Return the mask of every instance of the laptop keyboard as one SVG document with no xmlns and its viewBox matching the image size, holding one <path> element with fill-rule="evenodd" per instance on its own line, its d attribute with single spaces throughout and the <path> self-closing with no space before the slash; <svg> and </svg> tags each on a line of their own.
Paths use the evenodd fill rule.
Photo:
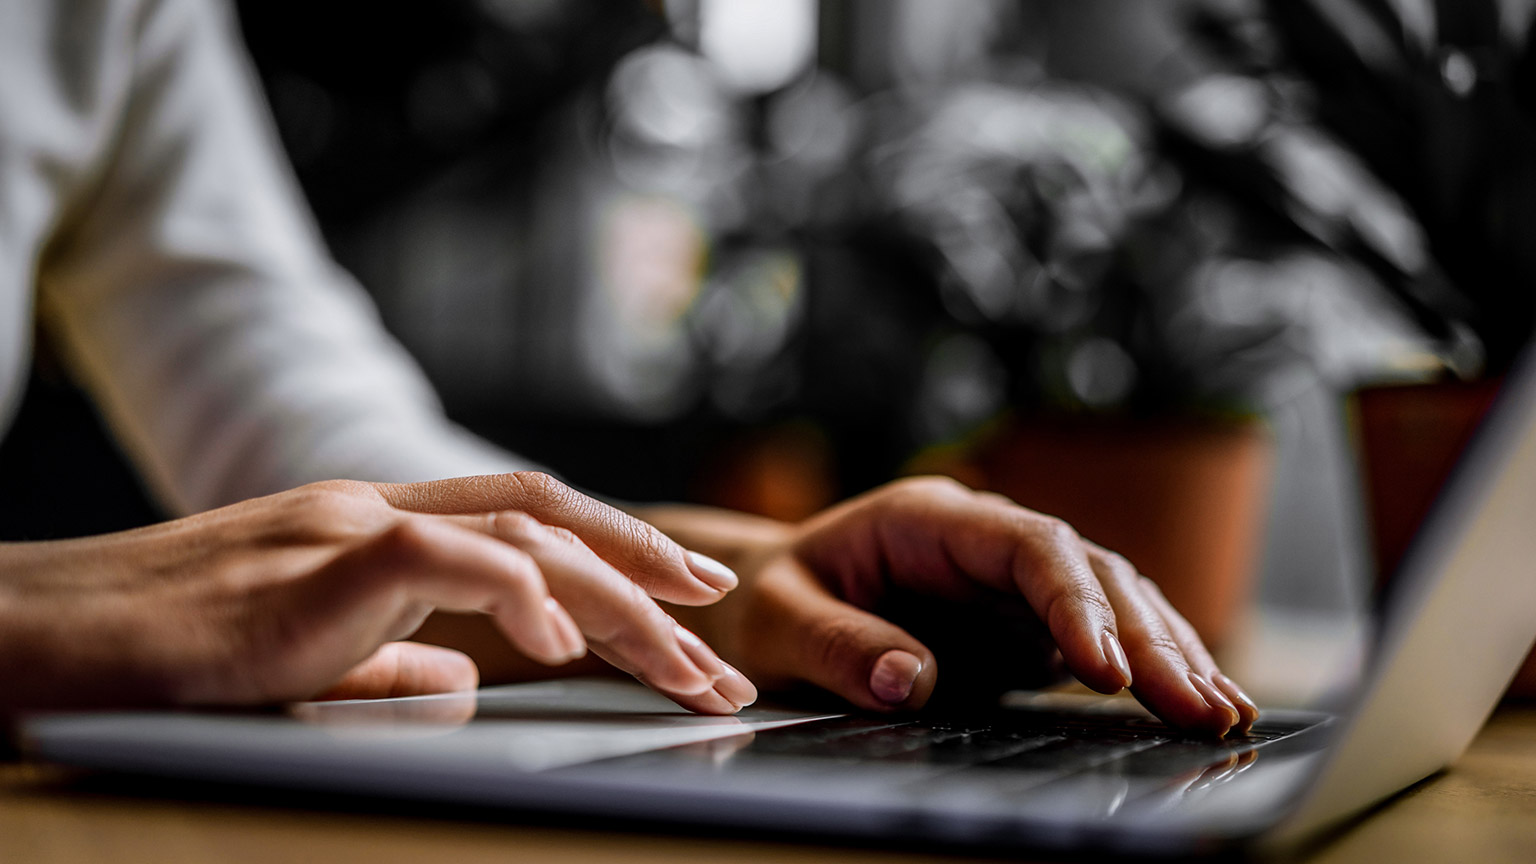
<svg viewBox="0 0 1536 864">
<path fill-rule="evenodd" d="M 1324 721 L 1296 724 L 1264 720 L 1247 734 L 1218 741 L 1181 735 L 1142 713 L 1015 707 L 985 716 L 928 716 L 912 718 L 848 716 L 762 731 L 750 737 L 728 738 L 620 757 L 573 771 L 629 771 L 650 781 L 661 776 L 690 786 L 709 776 L 735 776 L 757 796 L 795 802 L 822 801 L 841 806 L 849 802 L 938 811 L 993 815 L 1006 820 L 1021 818 L 1035 823 L 1116 817 L 1151 818 L 1193 797 L 1212 794 L 1252 768 L 1262 749 Z"/>
<path fill-rule="evenodd" d="M 799 759 L 926 768 L 925 774 L 971 769 L 1061 777 L 1088 772 L 1111 771 L 1119 776 L 1172 777 L 1233 763 L 1248 752 L 1301 731 L 1307 725 L 1262 722 L 1247 734 L 1218 741 L 1181 736 L 1156 721 L 1119 717 L 1089 717 L 1032 712 L 1013 712 L 979 722 L 938 719 L 893 720 L 882 718 L 848 717 L 759 734 L 735 759 L 794 757 Z"/>
</svg>

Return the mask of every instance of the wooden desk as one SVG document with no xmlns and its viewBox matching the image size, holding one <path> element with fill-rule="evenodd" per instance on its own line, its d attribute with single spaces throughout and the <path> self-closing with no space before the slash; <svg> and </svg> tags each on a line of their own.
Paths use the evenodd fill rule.
<svg viewBox="0 0 1536 864">
<path fill-rule="evenodd" d="M 622 860 L 628 864 L 688 864 L 692 862 L 929 862 L 940 856 L 873 849 L 827 847 L 786 842 L 750 841 L 538 826 L 533 816 L 505 825 L 483 811 L 463 817 L 447 808 L 302 799 L 276 792 L 223 792 L 189 784 L 163 783 L 146 790 L 132 782 L 47 766 L 0 764 L 0 862 L 68 862 L 240 862 L 313 861 L 328 864 L 451 861 L 455 864 L 518 861 L 588 862 Z M 1319 864 L 1354 862 L 1524 862 L 1536 860 L 1536 707 L 1501 709 L 1458 765 L 1444 775 L 1415 788 L 1306 858 Z"/>
<path fill-rule="evenodd" d="M 1322 864 L 1353 862 L 1523 862 L 1536 861 L 1536 707 L 1501 708 L 1459 762 L 1441 776 L 1414 787 L 1307 859 Z"/>
</svg>

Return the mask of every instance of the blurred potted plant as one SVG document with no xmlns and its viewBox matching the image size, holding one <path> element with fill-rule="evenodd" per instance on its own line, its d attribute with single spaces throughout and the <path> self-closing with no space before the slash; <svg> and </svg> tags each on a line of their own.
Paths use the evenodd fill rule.
<svg viewBox="0 0 1536 864">
<path fill-rule="evenodd" d="M 1536 7 L 1507 0 L 1436 0 L 1418 5 L 1346 0 L 1242 3 L 1204 3 L 1192 20 L 1211 51 L 1233 73 L 1265 93 L 1264 115 L 1270 123 L 1345 147 L 1362 169 L 1400 202 L 1407 218 L 1385 231 L 1345 207 L 1334 220 L 1308 225 L 1294 217 L 1292 223 L 1371 262 L 1430 334 L 1442 338 L 1445 375 L 1407 387 L 1366 387 L 1355 400 L 1378 571 L 1383 583 L 1395 569 L 1420 522 L 1497 390 L 1497 384 L 1536 331 L 1536 158 Z M 1516 689 L 1536 695 L 1536 662 L 1527 662 Z M 1280 175 L 1272 170 L 1251 172 L 1250 191 Z"/>
</svg>

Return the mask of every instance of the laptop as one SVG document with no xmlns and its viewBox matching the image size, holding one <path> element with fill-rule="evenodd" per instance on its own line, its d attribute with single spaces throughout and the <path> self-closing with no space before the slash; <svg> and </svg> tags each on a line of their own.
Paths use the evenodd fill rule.
<svg viewBox="0 0 1536 864">
<path fill-rule="evenodd" d="M 1186 738 L 1165 728 L 1129 699 L 1055 693 L 1015 693 L 986 711 L 894 717 L 752 707 L 735 717 L 693 716 L 635 684 L 609 680 L 556 681 L 418 698 L 303 704 L 264 714 L 161 712 L 40 715 L 21 722 L 22 745 L 36 758 L 117 771 L 659 822 L 973 847 L 1122 852 L 1168 856 L 1292 845 L 1312 838 L 1454 762 L 1480 729 L 1536 638 L 1536 390 L 1536 364 L 1527 357 L 1466 455 L 1408 556 L 1378 623 L 1372 657 L 1348 705 L 1335 714 L 1269 711 L 1249 734 L 1218 741 Z"/>
</svg>

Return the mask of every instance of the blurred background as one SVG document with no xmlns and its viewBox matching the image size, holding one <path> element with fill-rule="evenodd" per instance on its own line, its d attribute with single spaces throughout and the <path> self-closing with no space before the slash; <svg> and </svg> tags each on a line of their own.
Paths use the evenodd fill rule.
<svg viewBox="0 0 1536 864">
<path fill-rule="evenodd" d="M 1365 609 L 1536 319 L 1536 65 L 1528 48 L 1535 0 L 674 0 L 449 0 L 404 6 L 337 0 L 318 18 L 311 3 L 238 2 L 242 26 L 288 154 L 338 258 L 374 293 L 387 324 L 423 364 L 456 420 L 589 489 L 628 500 L 693 500 L 793 519 L 906 472 L 944 472 L 1069 518 L 1089 537 L 1135 559 L 1215 643 L 1224 641 L 1255 597 L 1267 608 L 1347 614 Z M 133 479 L 55 364 L 41 357 L 19 424 L 0 450 L 0 523 L 10 539 L 67 536 L 156 519 Z"/>
</svg>

